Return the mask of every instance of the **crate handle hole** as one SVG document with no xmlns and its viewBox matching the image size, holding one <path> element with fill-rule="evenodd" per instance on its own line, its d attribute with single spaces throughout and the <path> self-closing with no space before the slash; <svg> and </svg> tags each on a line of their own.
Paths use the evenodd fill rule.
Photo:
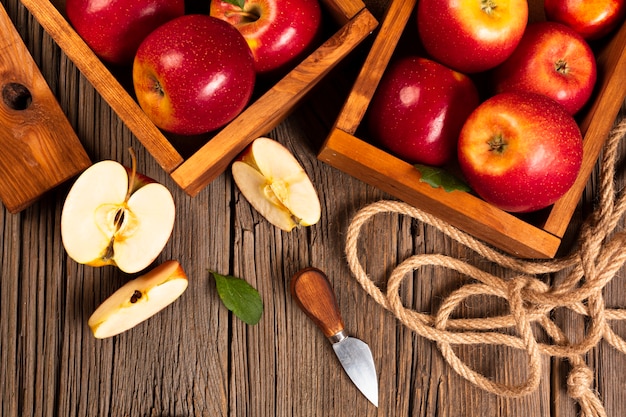
<svg viewBox="0 0 626 417">
<path fill-rule="evenodd" d="M 22 84 L 13 82 L 4 85 L 2 89 L 2 97 L 5 104 L 10 108 L 14 110 L 25 110 L 31 105 L 32 101 L 32 95 L 28 88 Z"/>
</svg>

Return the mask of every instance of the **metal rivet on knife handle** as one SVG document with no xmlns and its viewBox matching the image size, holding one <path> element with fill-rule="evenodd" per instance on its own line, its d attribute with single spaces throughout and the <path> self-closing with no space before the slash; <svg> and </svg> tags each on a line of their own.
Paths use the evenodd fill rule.
<svg viewBox="0 0 626 417">
<path fill-rule="evenodd" d="M 292 278 L 290 287 L 292 295 L 305 313 L 311 318 L 322 331 L 328 339 L 344 331 L 344 324 L 340 314 L 337 302 L 333 291 L 328 280 L 323 272 L 315 268 L 309 267 L 300 271 Z"/>
</svg>

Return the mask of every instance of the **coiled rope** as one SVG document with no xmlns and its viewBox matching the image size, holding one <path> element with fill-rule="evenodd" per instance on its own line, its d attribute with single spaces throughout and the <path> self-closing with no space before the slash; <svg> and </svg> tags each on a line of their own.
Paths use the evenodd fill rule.
<svg viewBox="0 0 626 417">
<path fill-rule="evenodd" d="M 583 417 L 605 417 L 607 412 L 593 387 L 593 371 L 586 365 L 583 355 L 593 348 L 603 339 L 620 352 L 626 353 L 626 341 L 612 331 L 611 322 L 626 319 L 626 309 L 606 309 L 602 291 L 626 262 L 626 232 L 617 229 L 626 209 L 626 190 L 616 191 L 614 180 L 619 143 L 626 135 L 626 118 L 613 128 L 604 146 L 600 168 L 599 205 L 581 227 L 576 248 L 566 257 L 550 260 L 523 260 L 502 253 L 432 215 L 403 202 L 383 200 L 364 207 L 354 216 L 348 229 L 345 250 L 349 267 L 353 275 L 369 295 L 379 304 L 393 313 L 400 322 L 418 334 L 435 342 L 447 362 L 459 375 L 484 390 L 501 396 L 518 397 L 535 391 L 539 385 L 542 368 L 541 355 L 547 355 L 566 359 L 572 364 L 567 380 L 567 394 L 579 403 Z M 461 260 L 441 254 L 417 254 L 406 259 L 396 266 L 388 278 L 385 292 L 370 278 L 359 261 L 359 235 L 364 224 L 379 213 L 395 213 L 408 216 L 430 225 L 489 260 L 520 275 L 505 279 L 486 272 Z M 406 307 L 401 302 L 399 289 L 404 279 L 424 266 L 435 266 L 459 272 L 472 280 L 447 296 L 435 314 L 425 314 Z M 472 369 L 457 356 L 452 346 L 475 344 L 502 345 L 525 351 L 527 358 L 527 378 L 523 383 L 514 385 L 497 382 Z M 487 295 L 502 298 L 508 303 L 510 314 L 495 317 L 477 318 L 450 318 L 451 314 L 468 298 L 478 295 Z M 551 318 L 553 311 L 564 307 L 589 318 L 589 326 L 584 338 L 576 343 L 570 342 L 564 332 Z M 542 281 L 541 275 L 567 271 L 565 279 L 551 286 Z M 542 344 L 536 339 L 532 329 L 532 323 L 541 326 L 552 342 Z M 516 335 L 504 334 L 501 330 L 515 327 Z"/>
</svg>

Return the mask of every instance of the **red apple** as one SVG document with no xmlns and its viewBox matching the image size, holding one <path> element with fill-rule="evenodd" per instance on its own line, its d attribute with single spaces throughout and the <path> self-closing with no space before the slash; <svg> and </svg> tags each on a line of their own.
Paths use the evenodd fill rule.
<svg viewBox="0 0 626 417">
<path fill-rule="evenodd" d="M 386 71 L 370 104 L 367 117 L 367 125 L 373 139 L 381 145 L 408 162 L 432 165 L 443 165 L 451 159 L 455 153 L 457 138 L 464 121 L 479 103 L 477 88 L 469 77 L 428 59 L 408 56 L 393 62 Z"/>
<path fill-rule="evenodd" d="M 68 19 L 76 31 L 96 54 L 104 61 L 117 65 L 127 65 L 131 64 L 138 47 L 145 37 L 160 25 L 172 19 L 183 15 L 185 11 L 184 0 L 66 0 L 66 11 Z"/>
<path fill-rule="evenodd" d="M 547 19 L 553 21 L 562 23 L 572 28 L 584 38 L 588 40 L 598 39 L 607 35 L 623 21 L 626 15 L 626 1 L 622 0 L 544 0 L 544 8 Z"/>
<path fill-rule="evenodd" d="M 557 102 L 541 94 L 522 92 L 510 92 L 496 95 L 485 101 L 469 116 L 460 133 L 458 145 L 458 158 L 461 170 L 472 189 L 487 202 L 503 210 L 511 212 L 531 212 L 549 206 L 567 192 L 574 182 L 580 169 L 583 151 L 581 132 L 574 118 Z"/>
<path fill-rule="evenodd" d="M 238 6 L 234 0 L 220 1 L 211 1 L 210 14 L 234 25 L 245 37 L 254 55 L 257 72 L 262 74 L 278 71 L 283 71 L 291 66 L 308 51 L 320 29 L 322 19 L 321 10 L 318 0 L 242 0 L 243 7 Z"/>
<path fill-rule="evenodd" d="M 217 129 L 228 123 L 242 111 L 249 101 L 253 92 L 256 77 L 252 54 L 244 38 L 231 24 L 210 16 L 199 14 L 190 14 L 165 23 L 150 34 L 142 43 L 137 52 L 133 67 L 133 82 L 139 104 L 156 126 L 168 132 L 184 135 L 200 134 Z"/>
<path fill-rule="evenodd" d="M 554 22 L 537 22 L 529 25 L 517 48 L 505 62 L 494 70 L 493 84 L 496 92 L 515 91 L 529 91 L 544 94 L 557 101 L 565 107 L 570 114 L 574 114 L 580 110 L 590 97 L 596 82 L 597 72 L 595 56 L 587 42 L 570 27 Z"/>
<path fill-rule="evenodd" d="M 503 62 L 514 50 L 522 36 L 528 20 L 528 5 L 526 0 L 476 0 L 470 1 L 448 0 L 419 0 L 417 7 L 417 25 L 420 39 L 429 55 L 437 61 L 458 71 L 466 73 L 473 73 L 485 71 Z"/>
</svg>

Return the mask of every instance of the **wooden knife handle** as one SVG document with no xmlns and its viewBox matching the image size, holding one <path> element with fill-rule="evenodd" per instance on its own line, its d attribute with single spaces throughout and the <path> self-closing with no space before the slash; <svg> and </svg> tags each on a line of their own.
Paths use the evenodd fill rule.
<svg viewBox="0 0 626 417">
<path fill-rule="evenodd" d="M 322 331 L 327 338 L 334 336 L 344 330 L 344 325 L 333 290 L 325 274 L 317 268 L 310 267 L 299 271 L 292 278 L 290 286 L 292 296 L 294 297 L 300 307 L 316 324 Z"/>
</svg>

